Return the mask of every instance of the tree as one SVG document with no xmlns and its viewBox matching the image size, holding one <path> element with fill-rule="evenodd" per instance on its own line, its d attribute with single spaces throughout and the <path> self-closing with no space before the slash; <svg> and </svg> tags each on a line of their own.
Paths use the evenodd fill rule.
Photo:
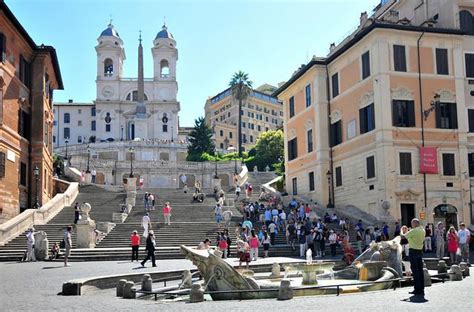
<svg viewBox="0 0 474 312">
<path fill-rule="evenodd" d="M 238 153 L 239 157 L 242 157 L 242 131 L 241 126 L 242 122 L 241 121 L 242 101 L 246 99 L 252 90 L 252 81 L 249 80 L 248 74 L 241 71 L 237 71 L 233 76 L 229 84 L 232 90 L 233 97 L 239 101 L 238 108 Z"/>
<path fill-rule="evenodd" d="M 257 140 L 255 147 L 249 151 L 249 158 L 247 163 L 251 170 L 255 164 L 260 170 L 264 170 L 267 165 L 272 169 L 276 169 L 274 168 L 280 165 L 283 159 L 284 147 L 283 143 L 284 139 L 283 131 L 279 130 L 271 130 L 262 133 Z"/>
<path fill-rule="evenodd" d="M 188 146 L 188 150 L 187 161 L 203 161 L 201 156 L 204 152 L 213 155 L 214 155 L 215 151 L 215 147 L 214 143 L 212 139 L 212 131 L 205 121 L 204 117 L 199 117 L 195 122 L 194 129 L 190 132 L 189 137 L 190 145 Z"/>
</svg>

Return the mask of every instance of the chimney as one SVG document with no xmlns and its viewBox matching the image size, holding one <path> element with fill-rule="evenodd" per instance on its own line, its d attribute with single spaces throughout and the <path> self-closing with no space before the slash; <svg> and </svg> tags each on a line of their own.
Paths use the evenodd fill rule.
<svg viewBox="0 0 474 312">
<path fill-rule="evenodd" d="M 336 46 L 334 42 L 330 44 L 330 52 L 332 52 L 335 48 Z"/>
<path fill-rule="evenodd" d="M 361 12 L 360 19 L 360 25 L 358 26 L 362 26 L 360 27 L 364 26 L 368 18 L 368 15 L 366 11 L 365 12 Z"/>
<path fill-rule="evenodd" d="M 73 99 L 69 99 L 68 102 L 69 103 L 73 103 Z"/>
</svg>

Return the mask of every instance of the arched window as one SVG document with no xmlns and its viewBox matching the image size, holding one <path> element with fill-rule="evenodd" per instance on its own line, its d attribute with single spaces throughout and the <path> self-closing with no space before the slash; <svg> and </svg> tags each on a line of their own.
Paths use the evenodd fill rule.
<svg viewBox="0 0 474 312">
<path fill-rule="evenodd" d="M 126 100 L 127 101 L 138 101 L 138 92 L 139 91 L 135 90 L 131 92 L 127 95 Z M 146 94 L 144 94 L 144 100 L 147 101 L 148 101 Z"/>
<path fill-rule="evenodd" d="M 460 26 L 461 30 L 465 31 L 466 33 L 470 34 L 474 33 L 473 24 L 473 17 L 472 15 L 469 11 L 465 10 L 461 10 L 459 14 L 460 22 Z"/>
<path fill-rule="evenodd" d="M 168 61 L 164 59 L 160 61 L 160 69 L 161 77 L 164 78 L 168 78 L 170 76 L 169 65 Z"/>
<path fill-rule="evenodd" d="M 64 113 L 64 123 L 70 123 L 70 114 L 68 113 Z"/>
<path fill-rule="evenodd" d="M 106 58 L 104 62 L 104 76 L 109 77 L 113 76 L 114 70 L 113 62 L 110 58 Z"/>
<path fill-rule="evenodd" d="M 6 60 L 6 38 L 3 33 L 0 33 L 0 62 L 5 62 Z"/>
</svg>

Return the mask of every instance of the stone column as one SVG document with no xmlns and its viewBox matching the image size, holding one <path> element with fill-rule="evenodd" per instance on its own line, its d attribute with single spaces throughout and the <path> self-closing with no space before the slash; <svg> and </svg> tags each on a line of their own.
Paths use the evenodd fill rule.
<svg viewBox="0 0 474 312">
<path fill-rule="evenodd" d="M 76 226 L 77 236 L 77 242 L 76 244 L 77 248 L 94 248 L 96 244 L 96 237 L 95 233 L 96 225 L 94 220 L 90 219 L 89 214 L 91 207 L 89 203 L 85 203 L 81 205 L 81 218 L 78 222 Z"/>
<path fill-rule="evenodd" d="M 49 246 L 49 241 L 48 241 L 46 232 L 42 231 L 35 233 L 35 251 L 34 249 L 36 259 L 40 261 L 44 261 L 48 258 Z"/>
<path fill-rule="evenodd" d="M 279 289 L 278 296 L 278 300 L 288 300 L 293 298 L 294 293 L 289 280 L 282 280 Z"/>
</svg>

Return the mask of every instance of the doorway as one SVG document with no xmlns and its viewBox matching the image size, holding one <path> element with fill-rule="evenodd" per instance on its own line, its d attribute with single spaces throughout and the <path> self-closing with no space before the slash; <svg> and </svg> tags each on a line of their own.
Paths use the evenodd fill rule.
<svg viewBox="0 0 474 312">
<path fill-rule="evenodd" d="M 401 209 L 401 225 L 411 226 L 411 221 L 414 217 L 415 219 L 415 204 L 404 204 L 402 203 L 400 207 Z"/>
<path fill-rule="evenodd" d="M 435 223 L 440 222 L 441 222 L 445 225 L 447 229 L 451 226 L 454 226 L 457 230 L 458 226 L 458 223 L 457 208 L 452 205 L 448 204 L 443 204 L 436 206 L 433 210 Z"/>
</svg>

